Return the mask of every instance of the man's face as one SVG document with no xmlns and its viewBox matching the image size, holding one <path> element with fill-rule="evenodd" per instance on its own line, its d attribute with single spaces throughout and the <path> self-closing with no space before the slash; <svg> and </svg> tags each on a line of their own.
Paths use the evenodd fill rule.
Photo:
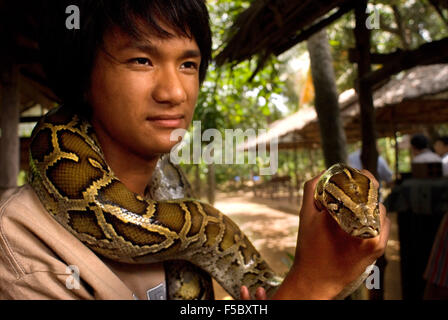
<svg viewBox="0 0 448 320">
<path fill-rule="evenodd" d="M 104 50 L 99 50 L 92 73 L 90 90 L 88 96 L 89 101 L 93 109 L 92 122 L 101 142 L 106 140 L 113 143 L 125 152 L 130 152 L 145 158 L 150 158 L 170 151 L 177 141 L 170 141 L 170 135 L 174 129 L 187 129 L 191 122 L 199 90 L 199 68 L 201 61 L 200 51 L 195 40 L 177 36 L 167 39 L 148 36 L 140 41 L 135 40 L 116 27 L 104 36 Z M 175 33 L 167 27 L 168 32 Z"/>
<path fill-rule="evenodd" d="M 446 153 L 448 153 L 448 146 L 445 145 L 442 141 L 438 140 L 434 143 L 434 149 L 437 154 L 441 156 L 442 156 Z"/>
</svg>

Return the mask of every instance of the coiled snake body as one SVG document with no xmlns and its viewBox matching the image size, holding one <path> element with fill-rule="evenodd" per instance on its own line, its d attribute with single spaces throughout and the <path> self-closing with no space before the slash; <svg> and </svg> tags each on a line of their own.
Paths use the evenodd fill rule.
<svg viewBox="0 0 448 320">
<path fill-rule="evenodd" d="M 33 132 L 30 150 L 31 184 L 47 210 L 57 221 L 93 251 L 107 258 L 127 263 L 150 263 L 175 260 L 185 260 L 195 265 L 213 277 L 235 298 L 239 298 L 240 287 L 245 284 L 252 294 L 260 285 L 266 289 L 268 296 L 274 292 L 280 281 L 248 239 L 232 221 L 212 206 L 193 199 L 185 199 L 157 201 L 144 198 L 129 191 L 119 180 L 105 161 L 97 140 L 89 122 L 70 112 L 68 108 L 61 107 L 52 111 L 40 121 Z M 178 292 L 169 292 L 171 298 L 186 299 L 199 298 L 179 285 L 173 286 Z M 182 279 L 171 279 L 171 281 L 182 281 Z"/>
</svg>

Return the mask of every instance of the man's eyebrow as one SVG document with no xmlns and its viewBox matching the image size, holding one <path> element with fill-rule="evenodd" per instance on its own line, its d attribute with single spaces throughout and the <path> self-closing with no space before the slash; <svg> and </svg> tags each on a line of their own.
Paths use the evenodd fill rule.
<svg viewBox="0 0 448 320">
<path fill-rule="evenodd" d="M 122 47 L 122 49 L 135 49 L 152 54 L 159 55 L 163 55 L 160 51 L 157 46 L 155 46 L 149 42 L 145 41 L 133 41 Z M 186 49 L 181 53 L 180 58 L 181 59 L 194 58 L 199 58 L 202 56 L 200 51 L 195 49 Z"/>
<path fill-rule="evenodd" d="M 182 59 L 193 58 L 200 58 L 201 56 L 201 54 L 199 50 L 184 50 L 181 56 Z"/>
<path fill-rule="evenodd" d="M 129 42 L 122 47 L 122 49 L 138 49 L 138 50 L 147 52 L 152 53 L 156 53 L 159 51 L 156 46 L 152 45 L 150 42 L 136 41 L 133 41 Z"/>
</svg>

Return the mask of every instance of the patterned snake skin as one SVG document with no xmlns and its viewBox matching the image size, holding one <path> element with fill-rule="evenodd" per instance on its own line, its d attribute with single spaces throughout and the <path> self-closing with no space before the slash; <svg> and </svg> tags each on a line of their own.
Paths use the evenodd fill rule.
<svg viewBox="0 0 448 320">
<path fill-rule="evenodd" d="M 236 224 L 212 206 L 196 200 L 187 181 L 179 169 L 165 157 L 160 160 L 154 174 L 148 198 L 143 198 L 131 192 L 119 181 L 105 161 L 97 140 L 89 123 L 70 112 L 67 108 L 61 107 L 52 111 L 40 121 L 33 132 L 30 150 L 31 184 L 47 210 L 63 226 L 93 251 L 112 260 L 128 263 L 148 263 L 164 262 L 166 274 L 169 299 L 214 299 L 210 276 L 214 278 L 233 298 L 238 299 L 241 285 L 247 286 L 252 296 L 260 285 L 266 289 L 269 298 L 281 282 Z M 329 170 L 319 181 L 315 198 L 325 206 L 343 229 L 354 236 L 367 237 L 379 234 L 377 190 L 369 178 L 348 167 L 341 166 Z M 356 289 L 361 279 L 344 290 L 339 297 L 345 297 Z"/>
<path fill-rule="evenodd" d="M 128 263 L 151 263 L 178 260 L 184 260 L 200 268 L 217 280 L 227 292 L 238 300 L 241 285 L 246 285 L 253 295 L 257 287 L 264 286 L 269 296 L 274 292 L 280 281 L 247 238 L 234 222 L 210 205 L 191 199 L 169 200 L 157 201 L 143 198 L 129 191 L 118 179 L 106 163 L 90 124 L 62 107 L 52 111 L 38 124 L 33 133 L 30 150 L 31 184 L 47 210 L 63 226 L 93 251 L 112 260 Z M 198 285 L 188 288 L 181 278 L 176 281 L 168 280 L 169 298 L 186 299 L 200 298 L 208 295 L 202 290 L 197 290 Z M 191 268 L 174 262 L 166 266 L 168 277 L 179 277 L 188 273 Z M 207 281 L 204 276 L 197 280 L 205 285 Z M 187 271 L 178 271 L 186 267 Z"/>
</svg>

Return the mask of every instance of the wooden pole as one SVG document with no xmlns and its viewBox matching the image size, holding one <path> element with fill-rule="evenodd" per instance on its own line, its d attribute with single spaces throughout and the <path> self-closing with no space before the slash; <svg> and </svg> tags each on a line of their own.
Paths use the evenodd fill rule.
<svg viewBox="0 0 448 320">
<path fill-rule="evenodd" d="M 356 26 L 354 31 L 356 42 L 356 46 L 360 58 L 358 62 L 358 77 L 357 86 L 359 99 L 361 119 L 362 148 L 361 157 L 363 168 L 368 170 L 378 179 L 377 165 L 378 161 L 378 153 L 376 145 L 375 116 L 372 88 L 370 83 L 362 80 L 364 76 L 371 72 L 371 64 L 370 49 L 371 33 L 366 24 L 368 18 L 367 13 L 367 0 L 358 0 L 355 9 Z M 376 264 L 380 270 L 380 289 L 376 290 L 369 290 L 369 296 L 370 300 L 384 300 L 384 273 L 387 262 L 384 255 L 377 260 Z"/>
<path fill-rule="evenodd" d="M 18 66 L 9 60 L 4 61 L 0 67 L 1 78 L 0 81 L 0 111 L 0 164 L 0 189 L 5 189 L 17 187 L 17 181 L 20 165 L 20 154 L 19 125 L 19 120 L 20 116 L 19 109 Z"/>
<path fill-rule="evenodd" d="M 394 129 L 394 140 L 395 158 L 395 175 L 396 179 L 398 179 L 400 174 L 399 169 L 399 152 L 398 137 L 396 129 Z"/>
<path fill-rule="evenodd" d="M 395 180 L 397 180 L 400 178 L 399 165 L 399 147 L 398 142 L 397 125 L 395 121 L 395 115 L 396 117 L 395 109 L 395 105 L 392 110 L 392 121 L 393 125 L 394 141 L 395 161 Z"/>
<path fill-rule="evenodd" d="M 289 201 L 291 202 L 293 201 L 294 187 L 293 180 L 290 167 L 291 159 L 294 163 L 294 158 L 293 151 L 291 150 L 287 150 L 288 157 L 287 160 L 288 158 L 287 164 L 288 162 L 288 172 L 287 174 L 289 178 L 289 180 L 287 183 L 288 193 L 289 197 Z M 294 169 L 293 167 L 293 171 L 295 171 Z"/>
<path fill-rule="evenodd" d="M 294 147 L 294 184 L 295 188 L 294 189 L 296 194 L 298 192 L 300 188 L 298 176 L 298 151 L 297 147 Z"/>
<path fill-rule="evenodd" d="M 215 163 L 213 162 L 207 165 L 208 172 L 207 173 L 207 197 L 209 204 L 214 205 L 215 201 L 215 195 L 216 197 L 215 190 L 216 186 L 215 167 Z M 211 155 L 214 156 L 214 150 L 213 150 Z"/>
<path fill-rule="evenodd" d="M 201 199 L 202 197 L 201 183 L 200 170 L 200 164 L 196 164 L 194 165 L 195 169 L 195 191 L 198 198 Z"/>
<path fill-rule="evenodd" d="M 366 12 L 368 0 L 359 0 L 355 8 L 356 26 L 354 31 L 356 42 L 356 46 L 360 58 L 358 62 L 358 77 L 357 86 L 359 99 L 361 119 L 362 146 L 361 159 L 364 168 L 371 172 L 374 176 L 378 178 L 377 167 L 378 152 L 376 146 L 375 113 L 373 101 L 371 83 L 361 80 L 363 77 L 371 72 L 370 44 L 371 33 L 366 24 L 368 17 Z"/>
</svg>

